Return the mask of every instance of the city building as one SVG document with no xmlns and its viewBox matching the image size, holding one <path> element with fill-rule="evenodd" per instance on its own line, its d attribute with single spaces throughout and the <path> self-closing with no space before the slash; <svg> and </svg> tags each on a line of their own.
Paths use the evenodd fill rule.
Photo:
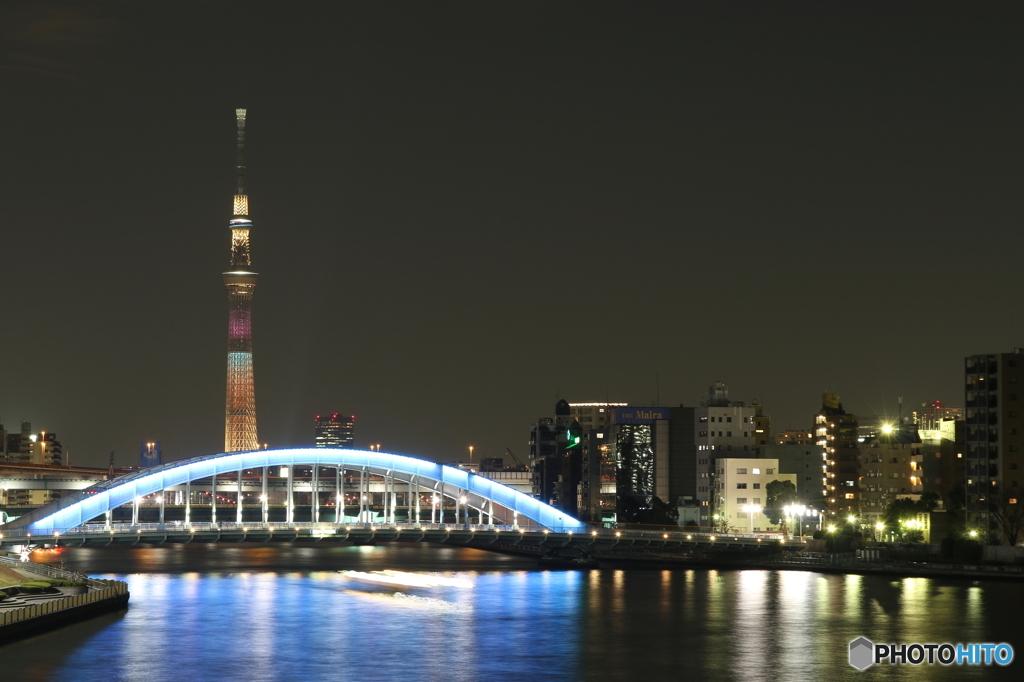
<svg viewBox="0 0 1024 682">
<path fill-rule="evenodd" d="M 965 463 L 964 457 L 965 441 L 965 422 L 961 419 L 946 419 L 938 422 L 938 429 L 918 429 L 922 442 L 922 467 L 921 476 L 923 493 L 937 493 L 942 501 L 942 506 L 948 510 L 957 506 L 957 501 L 951 498 L 952 491 L 960 489 L 964 485 Z"/>
<path fill-rule="evenodd" d="M 613 409 L 628 406 L 623 402 L 591 402 L 587 403 L 569 403 L 570 415 L 578 420 L 582 428 L 581 470 L 577 504 L 578 519 L 599 521 L 610 517 L 615 511 L 616 462 L 610 442 L 610 421 Z"/>
<path fill-rule="evenodd" d="M 503 458 L 497 457 L 480 459 L 478 475 L 493 480 L 528 495 L 532 495 L 532 475 L 528 466 L 517 464 L 506 466 Z"/>
<path fill-rule="evenodd" d="M 822 448 L 813 442 L 807 443 L 786 442 L 782 444 L 772 443 L 761 448 L 760 457 L 777 461 L 779 474 L 795 475 L 795 483 L 800 504 L 820 510 L 822 506 Z M 796 432 L 806 437 L 807 431 Z"/>
<path fill-rule="evenodd" d="M 231 235 L 231 256 L 230 269 L 222 274 L 228 295 L 229 315 L 225 432 L 225 452 L 255 451 L 259 448 L 257 429 L 254 382 L 251 312 L 252 299 L 258 276 L 252 267 L 250 248 L 250 232 L 252 225 L 248 215 L 248 200 L 245 188 L 244 137 L 246 109 L 236 109 L 237 138 L 237 190 L 233 204 L 233 216 L 230 221 Z"/>
<path fill-rule="evenodd" d="M 771 439 L 774 444 L 781 445 L 793 444 L 794 445 L 816 445 L 817 442 L 812 431 L 806 430 L 784 430 L 777 431 L 773 434 Z"/>
<path fill-rule="evenodd" d="M 55 433 L 43 431 L 33 434 L 30 422 L 21 422 L 21 433 L 8 433 L 0 423 L 0 433 L 3 451 L 0 461 L 11 463 L 60 466 L 65 464 L 63 447 L 56 437 Z"/>
<path fill-rule="evenodd" d="M 619 521 L 631 522 L 642 511 L 650 508 L 655 497 L 666 503 L 670 501 L 669 480 L 670 476 L 669 439 L 670 407 L 637 407 L 613 407 L 610 429 L 612 451 L 616 465 L 616 513 Z"/>
<path fill-rule="evenodd" d="M 582 428 L 578 420 L 572 416 L 570 404 L 564 399 L 555 404 L 555 418 L 546 417 L 540 418 L 531 429 L 530 446 L 531 487 L 533 496 L 573 516 L 577 516 L 579 512 L 577 505 L 577 489 L 581 481 L 582 471 Z"/>
<path fill-rule="evenodd" d="M 822 397 L 822 410 L 815 416 L 814 431 L 817 445 L 822 448 L 822 495 L 830 512 L 834 514 L 859 514 L 859 481 L 860 477 L 858 420 L 856 416 L 845 412 L 838 393 L 825 393 Z"/>
<path fill-rule="evenodd" d="M 715 479 L 718 469 L 716 461 L 721 458 L 733 457 L 746 458 L 756 457 L 762 440 L 767 446 L 770 427 L 759 405 L 746 406 L 745 402 L 730 400 L 727 386 L 722 382 L 718 381 L 713 384 L 699 407 L 693 409 L 694 429 L 694 447 L 695 493 L 697 506 L 701 507 L 700 516 L 702 525 L 709 525 L 714 514 L 718 513 L 715 509 L 717 484 Z M 759 422 L 764 433 L 757 433 Z"/>
<path fill-rule="evenodd" d="M 885 425 L 877 435 L 866 439 L 859 444 L 860 462 L 859 509 L 858 516 L 862 525 L 870 529 L 881 523 L 886 508 L 898 499 L 920 499 L 923 488 L 923 466 L 922 443 L 916 425 L 908 422 L 895 425 Z"/>
<path fill-rule="evenodd" d="M 329 416 L 316 415 L 315 420 L 314 446 L 318 448 L 353 448 L 355 416 L 336 413 Z"/>
<path fill-rule="evenodd" d="M 778 460 L 762 458 L 723 457 L 715 460 L 716 474 L 714 478 L 716 485 L 714 505 L 716 526 L 737 532 L 749 532 L 774 530 L 778 527 L 762 513 L 767 501 L 767 485 L 773 481 L 787 481 L 797 487 L 797 475 L 780 473 Z"/>
<path fill-rule="evenodd" d="M 914 422 L 918 427 L 919 431 L 928 430 L 938 430 L 940 422 L 947 420 L 963 420 L 965 413 L 964 408 L 952 407 L 943 406 L 939 400 L 923 403 L 919 410 L 915 410 L 912 414 Z"/>
<path fill-rule="evenodd" d="M 614 460 L 609 447 L 611 413 L 613 409 L 627 404 L 603 402 L 571 403 L 561 399 L 555 406 L 555 417 L 542 417 L 531 427 L 530 454 L 531 492 L 533 496 L 580 519 L 597 521 L 614 512 Z"/>
<path fill-rule="evenodd" d="M 988 535 L 990 542 L 1005 542 L 1001 520 L 1019 520 L 1024 502 L 1024 412 L 1024 349 L 1014 349 L 1014 352 L 968 356 L 965 361 L 965 437 L 964 441 L 966 516 L 968 528 Z"/>
</svg>

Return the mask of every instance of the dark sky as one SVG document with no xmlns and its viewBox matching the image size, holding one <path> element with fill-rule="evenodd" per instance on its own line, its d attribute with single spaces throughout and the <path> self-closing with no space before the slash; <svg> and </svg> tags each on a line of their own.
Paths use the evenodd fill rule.
<svg viewBox="0 0 1024 682">
<path fill-rule="evenodd" d="M 259 437 L 273 446 L 308 445 L 315 413 L 341 411 L 357 415 L 357 444 L 437 459 L 502 455 L 506 445 L 525 460 L 529 425 L 562 398 L 610 401 L 695 405 L 713 380 L 726 381 L 735 400 L 762 399 L 777 428 L 805 428 L 826 390 L 840 392 L 847 409 L 870 419 L 932 399 L 962 405 L 962 357 L 1024 346 L 1021 286 L 1024 94 L 1021 13 L 1011 4 L 982 3 L 224 2 L 6 2 L 0 5 L 0 228 L 3 317 L 0 351 L 0 420 L 11 430 L 23 419 L 57 434 L 78 464 L 134 463 L 141 439 L 161 439 L 166 460 L 222 450 L 227 306 L 220 273 L 227 268 L 234 175 L 234 107 L 248 107 L 247 157 L 254 265 L 261 275 L 253 306 Z"/>
</svg>

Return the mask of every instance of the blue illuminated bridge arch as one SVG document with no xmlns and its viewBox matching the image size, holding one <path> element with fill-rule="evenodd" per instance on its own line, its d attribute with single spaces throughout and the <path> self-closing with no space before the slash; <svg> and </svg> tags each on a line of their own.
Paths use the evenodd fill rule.
<svg viewBox="0 0 1024 682">
<path fill-rule="evenodd" d="M 570 531 L 587 529 L 586 524 L 549 505 L 495 481 L 454 468 L 413 457 L 370 451 L 347 449 L 308 448 L 298 449 L 262 450 L 251 452 L 208 455 L 148 468 L 112 479 L 60 499 L 6 524 L 5 529 L 24 529 L 30 531 L 50 531 L 77 528 L 116 508 L 133 502 L 137 498 L 200 479 L 262 467 L 319 465 L 366 472 L 404 483 L 420 492 L 430 492 L 458 500 L 465 496 L 468 508 L 487 509 L 499 517 L 501 507 L 509 512 L 507 516 L 523 517 L 542 527 Z"/>
</svg>

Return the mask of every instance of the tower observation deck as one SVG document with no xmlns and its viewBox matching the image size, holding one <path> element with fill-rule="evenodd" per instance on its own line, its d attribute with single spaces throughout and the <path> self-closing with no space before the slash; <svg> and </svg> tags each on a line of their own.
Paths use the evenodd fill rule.
<svg viewBox="0 0 1024 682">
<path fill-rule="evenodd" d="M 225 441 L 225 452 L 238 452 L 258 450 L 258 442 L 255 403 L 251 316 L 251 303 L 258 276 L 252 267 L 250 251 L 250 232 L 252 225 L 248 215 L 248 200 L 245 188 L 244 137 L 246 109 L 236 109 L 237 135 L 237 190 L 233 203 L 233 215 L 230 221 L 231 237 L 231 258 L 229 271 L 222 273 L 228 295 L 229 309 Z"/>
</svg>

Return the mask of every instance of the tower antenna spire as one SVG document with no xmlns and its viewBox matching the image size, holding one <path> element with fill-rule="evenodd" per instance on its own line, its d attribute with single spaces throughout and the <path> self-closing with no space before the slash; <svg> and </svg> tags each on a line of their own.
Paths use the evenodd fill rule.
<svg viewBox="0 0 1024 682">
<path fill-rule="evenodd" d="M 234 215 L 249 215 L 249 199 L 246 195 L 246 110 L 237 108 L 234 112 L 234 120 L 238 124 L 239 134 L 239 157 L 234 167 L 238 176 L 238 187 L 234 196 Z"/>
<path fill-rule="evenodd" d="M 244 157 L 245 135 L 246 109 L 239 107 L 236 111 L 237 135 L 237 195 L 242 196 L 246 196 L 245 183 L 245 168 Z"/>
</svg>

